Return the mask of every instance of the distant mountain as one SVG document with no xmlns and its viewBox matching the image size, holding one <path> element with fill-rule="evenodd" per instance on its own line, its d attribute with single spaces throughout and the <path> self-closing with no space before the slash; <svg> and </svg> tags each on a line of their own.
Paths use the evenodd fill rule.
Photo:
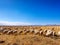
<svg viewBox="0 0 60 45">
<path fill-rule="evenodd" d="M 12 22 L 0 21 L 0 26 L 14 26 L 25 25 L 32 25 L 30 23 L 22 22 Z"/>
<path fill-rule="evenodd" d="M 35 26 L 60 26 L 60 25 L 55 24 L 51 24 L 41 25 L 43 24 L 40 25 L 34 24 L 23 22 L 12 22 L 4 21 L 0 21 L 0 26 L 22 26 L 26 25 Z"/>
</svg>

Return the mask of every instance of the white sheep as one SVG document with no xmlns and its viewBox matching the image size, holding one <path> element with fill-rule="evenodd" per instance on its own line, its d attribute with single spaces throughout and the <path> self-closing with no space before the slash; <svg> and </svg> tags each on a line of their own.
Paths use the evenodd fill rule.
<svg viewBox="0 0 60 45">
<path fill-rule="evenodd" d="M 48 36 L 52 35 L 53 31 L 51 30 L 47 30 L 46 35 L 47 36 Z"/>
<path fill-rule="evenodd" d="M 40 32 L 39 30 L 39 34 L 42 35 L 43 33 L 42 29 Z"/>
<path fill-rule="evenodd" d="M 31 31 L 29 30 L 25 30 L 24 33 L 25 34 L 29 33 Z"/>
<path fill-rule="evenodd" d="M 47 32 L 47 30 L 44 30 L 44 32 Z"/>
<path fill-rule="evenodd" d="M 48 32 L 49 34 L 51 34 L 51 36 L 56 36 L 56 32 L 51 30 L 44 30 L 44 35 L 46 36 Z M 51 31 L 49 32 L 49 31 Z M 51 33 L 50 32 L 51 32 Z"/>
<path fill-rule="evenodd" d="M 30 30 L 31 33 L 34 33 L 34 30 Z"/>
<path fill-rule="evenodd" d="M 38 34 L 39 32 L 39 30 L 34 30 L 34 34 Z"/>
<path fill-rule="evenodd" d="M 17 33 L 20 34 L 24 32 L 22 30 Z"/>
<path fill-rule="evenodd" d="M 9 34 L 13 34 L 13 32 L 14 31 L 10 30 L 6 33 Z"/>
<path fill-rule="evenodd" d="M 1 32 L 5 31 L 4 30 L 1 26 L 0 31 Z"/>
<path fill-rule="evenodd" d="M 54 30 L 52 33 L 53 36 L 56 36 L 56 32 Z"/>
<path fill-rule="evenodd" d="M 17 30 L 13 30 L 13 33 L 17 33 Z"/>
<path fill-rule="evenodd" d="M 60 36 L 60 31 L 58 31 L 57 34 L 57 36 Z"/>
<path fill-rule="evenodd" d="M 7 33 L 8 31 L 9 30 L 4 30 L 3 33 Z"/>
<path fill-rule="evenodd" d="M 43 29 L 43 35 L 45 36 L 47 32 L 46 28 L 44 31 Z"/>
<path fill-rule="evenodd" d="M 0 29 L 1 30 L 3 30 L 2 26 Z"/>
</svg>

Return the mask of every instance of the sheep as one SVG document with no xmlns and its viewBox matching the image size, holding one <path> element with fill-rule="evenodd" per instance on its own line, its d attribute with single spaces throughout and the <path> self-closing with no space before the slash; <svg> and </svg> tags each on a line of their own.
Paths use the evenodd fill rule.
<svg viewBox="0 0 60 45">
<path fill-rule="evenodd" d="M 52 34 L 53 36 L 57 36 L 55 31 L 53 31 Z"/>
<path fill-rule="evenodd" d="M 30 30 L 30 33 L 34 33 L 34 30 Z"/>
<path fill-rule="evenodd" d="M 51 30 L 47 30 L 46 35 L 47 36 L 48 36 L 52 35 L 53 31 Z"/>
<path fill-rule="evenodd" d="M 47 32 L 47 30 L 44 30 L 44 32 Z"/>
<path fill-rule="evenodd" d="M 17 33 L 20 34 L 24 32 L 22 30 Z"/>
<path fill-rule="evenodd" d="M 8 30 L 11 30 L 11 28 L 8 28 Z"/>
<path fill-rule="evenodd" d="M 2 34 L 4 30 L 4 28 L 2 26 L 0 29 L 0 34 Z"/>
<path fill-rule="evenodd" d="M 60 36 L 60 31 L 58 31 L 57 34 L 57 36 Z"/>
<path fill-rule="evenodd" d="M 40 33 L 38 34 L 43 35 L 43 31 L 42 30 L 38 32 Z"/>
<path fill-rule="evenodd" d="M 53 30 L 53 35 L 54 37 L 58 37 L 57 33 L 54 31 Z"/>
<path fill-rule="evenodd" d="M 15 29 L 18 30 L 17 26 Z"/>
<path fill-rule="evenodd" d="M 0 29 L 1 30 L 3 30 L 2 26 Z"/>
<path fill-rule="evenodd" d="M 44 33 L 43 33 L 45 37 L 47 32 L 48 33 L 52 32 L 51 33 L 51 36 L 56 36 L 56 32 L 51 30 L 44 30 Z M 51 32 L 49 32 L 49 31 L 50 31 Z"/>
<path fill-rule="evenodd" d="M 14 31 L 10 30 L 6 33 L 9 34 L 13 34 L 13 32 Z"/>
<path fill-rule="evenodd" d="M 47 32 L 46 28 L 43 32 L 44 37 L 45 36 Z"/>
<path fill-rule="evenodd" d="M 17 30 L 13 30 L 13 33 L 17 33 Z"/>
<path fill-rule="evenodd" d="M 4 30 L 3 33 L 4 34 L 8 32 L 8 30 Z"/>
<path fill-rule="evenodd" d="M 40 32 L 38 30 L 34 30 L 34 34 L 38 34 Z"/>
<path fill-rule="evenodd" d="M 1 32 L 5 31 L 4 30 L 1 26 L 0 31 Z"/>
<path fill-rule="evenodd" d="M 25 30 L 24 33 L 25 34 L 29 33 L 31 31 L 29 30 Z"/>
</svg>

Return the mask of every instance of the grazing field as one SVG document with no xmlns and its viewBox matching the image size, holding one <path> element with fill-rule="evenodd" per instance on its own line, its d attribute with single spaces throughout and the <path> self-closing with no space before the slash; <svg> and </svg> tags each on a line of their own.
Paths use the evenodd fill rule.
<svg viewBox="0 0 60 45">
<path fill-rule="evenodd" d="M 41 34 L 32 32 L 32 33 L 28 30 L 43 30 L 41 31 L 47 30 L 51 30 L 57 33 L 58 32 L 60 31 L 60 26 L 0 26 L 0 30 L 3 30 L 3 31 L 0 31 L 0 45 L 60 45 L 60 36 L 55 36 L 57 35 L 52 36 L 50 35 L 48 36 L 44 35 L 45 33 L 42 34 L 41 32 Z M 12 32 L 8 33 L 7 32 L 7 31 L 4 32 L 5 29 L 6 30 L 10 31 L 11 30 L 15 31 L 13 34 Z M 15 30 L 18 30 L 16 31 Z M 29 31 L 26 31 L 27 30 Z"/>
</svg>

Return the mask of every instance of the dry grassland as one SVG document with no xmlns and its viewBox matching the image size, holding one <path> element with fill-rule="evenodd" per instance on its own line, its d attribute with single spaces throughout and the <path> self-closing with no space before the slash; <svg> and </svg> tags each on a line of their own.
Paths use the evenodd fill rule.
<svg viewBox="0 0 60 45">
<path fill-rule="evenodd" d="M 60 37 L 56 38 L 58 37 L 47 37 L 39 35 L 30 34 L 24 35 L 25 34 L 17 35 L 19 34 L 13 35 L 14 34 L 9 35 L 5 34 L 0 34 L 0 45 L 60 45 Z M 42 29 L 43 30 L 48 29 L 46 30 L 50 29 L 53 30 L 57 32 L 60 31 L 60 26 L 0 26 L 1 27 L 6 28 L 6 30 L 10 30 L 8 29 L 13 30 L 18 30 L 18 32 L 21 30 L 27 29 L 27 30 L 31 29 L 35 29 L 39 30 Z"/>
</svg>

